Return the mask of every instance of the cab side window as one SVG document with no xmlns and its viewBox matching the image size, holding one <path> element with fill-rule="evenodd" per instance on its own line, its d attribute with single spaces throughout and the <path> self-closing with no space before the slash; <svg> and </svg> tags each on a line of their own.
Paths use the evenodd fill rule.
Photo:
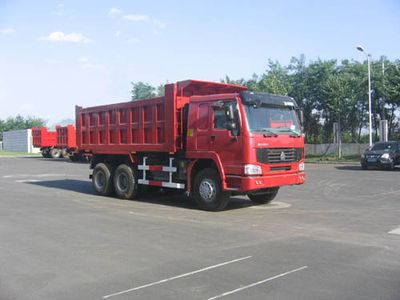
<svg viewBox="0 0 400 300">
<path fill-rule="evenodd" d="M 239 113 L 236 100 L 229 100 L 231 101 L 227 101 L 221 102 L 223 101 L 220 102 L 224 104 L 219 107 L 214 107 L 213 111 L 214 119 L 214 129 L 223 129 L 228 130 L 228 123 L 234 121 L 234 122 L 236 126 L 238 136 L 240 133 L 240 122 Z M 229 111 L 228 107 L 231 107 L 233 111 L 234 116 L 229 116 Z"/>
<path fill-rule="evenodd" d="M 215 109 L 214 112 L 214 128 L 219 129 L 226 129 L 226 127 L 227 117 L 224 109 Z"/>
</svg>

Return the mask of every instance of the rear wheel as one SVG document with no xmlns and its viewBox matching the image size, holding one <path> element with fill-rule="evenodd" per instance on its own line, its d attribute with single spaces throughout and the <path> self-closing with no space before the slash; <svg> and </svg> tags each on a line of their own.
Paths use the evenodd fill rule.
<svg viewBox="0 0 400 300">
<path fill-rule="evenodd" d="M 69 155 L 66 148 L 65 148 L 61 150 L 61 156 L 64 158 L 68 158 L 69 156 Z"/>
<path fill-rule="evenodd" d="M 53 148 L 52 150 L 51 148 L 49 155 L 50 153 L 50 157 L 55 159 L 60 157 L 61 155 L 61 151 L 57 148 Z"/>
<path fill-rule="evenodd" d="M 278 192 L 279 188 L 280 187 L 273 187 L 275 188 L 270 188 L 266 189 L 261 192 L 253 192 L 248 193 L 248 196 L 250 199 L 252 201 L 259 204 L 266 204 L 272 201 L 276 196 Z"/>
<path fill-rule="evenodd" d="M 137 178 L 133 169 L 129 166 L 125 164 L 120 164 L 117 168 L 114 174 L 113 179 L 114 188 L 115 192 L 119 198 L 124 199 L 131 199 L 135 197 L 137 193 L 138 189 L 137 182 Z"/>
<path fill-rule="evenodd" d="M 41 151 L 42 157 L 47 158 L 48 158 L 48 151 L 44 150 Z"/>
<path fill-rule="evenodd" d="M 227 206 L 230 196 L 229 192 L 225 192 L 222 190 L 222 186 L 219 174 L 215 169 L 208 168 L 198 172 L 195 177 L 193 189 L 193 196 L 196 202 L 201 209 L 211 211 L 218 211 L 223 210 Z"/>
<path fill-rule="evenodd" d="M 107 196 L 111 194 L 113 190 L 112 179 L 112 169 L 110 165 L 108 164 L 100 163 L 95 166 L 95 167 L 93 171 L 92 178 L 92 185 L 94 190 L 98 195 Z"/>
</svg>

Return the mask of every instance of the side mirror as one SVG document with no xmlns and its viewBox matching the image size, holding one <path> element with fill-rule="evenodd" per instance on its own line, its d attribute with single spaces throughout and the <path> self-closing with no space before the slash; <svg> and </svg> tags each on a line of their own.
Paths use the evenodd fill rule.
<svg viewBox="0 0 400 300">
<path fill-rule="evenodd" d="M 239 135 L 238 128 L 237 123 L 236 125 L 234 114 L 234 110 L 233 105 L 227 105 L 225 106 L 226 120 L 226 128 L 230 131 L 232 135 L 236 137 Z"/>
<path fill-rule="evenodd" d="M 211 107 L 215 109 L 222 109 L 224 106 L 224 102 L 220 100 L 221 101 L 217 101 L 211 104 Z"/>
</svg>

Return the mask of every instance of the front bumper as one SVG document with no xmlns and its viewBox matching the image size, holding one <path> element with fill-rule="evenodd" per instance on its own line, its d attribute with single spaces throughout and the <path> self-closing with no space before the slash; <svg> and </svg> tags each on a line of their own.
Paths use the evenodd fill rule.
<svg viewBox="0 0 400 300">
<path fill-rule="evenodd" d="M 379 159 L 376 161 L 368 161 L 364 159 L 361 160 L 361 165 L 369 166 L 382 167 L 387 167 L 394 163 L 392 159 L 387 160 Z"/>
<path fill-rule="evenodd" d="M 227 185 L 228 189 L 235 190 L 240 192 L 244 192 L 261 189 L 281 186 L 288 185 L 297 185 L 302 184 L 306 181 L 306 176 L 305 172 L 297 172 L 297 173 L 273 175 L 261 176 L 227 176 Z"/>
</svg>

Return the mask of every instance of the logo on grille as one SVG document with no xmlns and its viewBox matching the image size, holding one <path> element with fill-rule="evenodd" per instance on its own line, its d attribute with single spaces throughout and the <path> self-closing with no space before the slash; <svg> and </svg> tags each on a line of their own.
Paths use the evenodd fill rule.
<svg viewBox="0 0 400 300">
<path fill-rule="evenodd" d="M 280 155 L 280 159 L 281 161 L 285 161 L 286 160 L 286 156 L 284 152 L 282 151 Z"/>
</svg>

